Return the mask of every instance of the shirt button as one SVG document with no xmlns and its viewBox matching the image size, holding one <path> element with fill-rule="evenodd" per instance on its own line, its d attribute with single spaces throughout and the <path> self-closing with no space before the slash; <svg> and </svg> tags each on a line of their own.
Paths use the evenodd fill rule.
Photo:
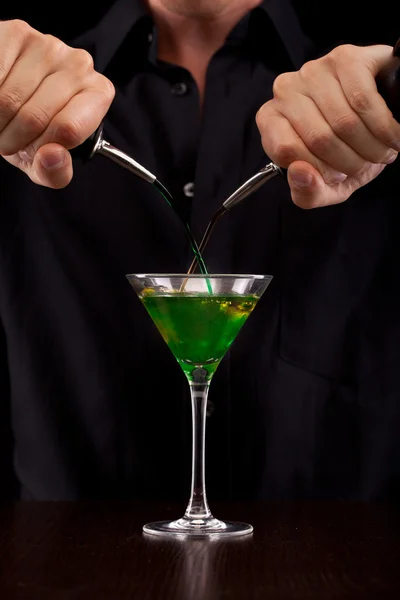
<svg viewBox="0 0 400 600">
<path fill-rule="evenodd" d="M 183 82 L 178 82 L 172 86 L 171 91 L 172 94 L 178 96 L 182 96 L 186 94 L 188 90 L 188 86 Z"/>
<path fill-rule="evenodd" d="M 188 182 L 188 183 L 184 185 L 183 190 L 185 196 L 188 197 L 193 197 L 194 195 L 194 183 L 192 182 Z"/>
</svg>

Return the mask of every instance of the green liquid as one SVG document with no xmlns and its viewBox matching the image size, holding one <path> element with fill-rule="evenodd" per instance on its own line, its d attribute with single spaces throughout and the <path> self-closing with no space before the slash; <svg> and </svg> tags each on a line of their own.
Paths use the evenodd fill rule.
<svg viewBox="0 0 400 600">
<path fill-rule="evenodd" d="M 193 235 L 189 224 L 186 220 L 181 214 L 172 196 L 168 190 L 163 185 L 158 179 L 153 184 L 155 188 L 163 197 L 175 212 L 182 223 L 189 240 L 191 247 L 193 253 L 199 267 L 201 273 L 205 275 L 209 275 L 207 269 L 196 241 Z M 207 278 L 207 286 L 210 293 L 211 293 L 211 287 Z"/>
<path fill-rule="evenodd" d="M 233 294 L 225 295 L 215 295 L 182 293 L 162 294 L 148 290 L 144 290 L 141 299 L 145 307 L 189 380 L 193 382 L 193 372 L 197 369 L 204 369 L 204 380 L 210 380 L 223 357 L 257 303 L 258 297 L 253 295 L 243 296 Z"/>
</svg>

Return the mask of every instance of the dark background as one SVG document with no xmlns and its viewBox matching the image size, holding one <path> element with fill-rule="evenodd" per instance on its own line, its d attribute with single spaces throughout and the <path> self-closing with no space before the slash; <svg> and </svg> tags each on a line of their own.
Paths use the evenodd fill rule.
<svg viewBox="0 0 400 600">
<path fill-rule="evenodd" d="M 326 0 L 294 0 L 293 2 L 299 14 L 304 30 L 320 47 L 327 46 L 338 40 L 346 40 L 361 44 L 383 43 L 394 44 L 400 34 L 400 1 L 392 0 L 391 5 L 387 2 L 380 2 L 367 7 L 367 3 L 360 0 L 340 0 L 333 2 Z M 93 0 L 85 5 L 84 0 L 70 0 L 65 3 L 56 4 L 48 1 L 26 3 L 11 3 L 7 6 L 5 0 L 0 10 L 0 19 L 22 18 L 41 31 L 51 33 L 66 41 L 71 39 L 96 23 L 102 16 L 114 0 Z"/>
</svg>

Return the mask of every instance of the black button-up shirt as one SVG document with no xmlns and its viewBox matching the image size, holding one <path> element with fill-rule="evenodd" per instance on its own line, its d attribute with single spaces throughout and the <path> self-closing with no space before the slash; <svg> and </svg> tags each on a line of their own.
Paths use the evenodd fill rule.
<svg viewBox="0 0 400 600">
<path fill-rule="evenodd" d="M 2 327 L 2 405 L 10 408 L 10 424 L 14 439 L 14 468 L 25 497 L 37 499 L 69 499 L 95 497 L 187 498 L 189 490 L 191 447 L 190 401 L 187 380 L 124 277 L 131 272 L 186 272 L 192 258 L 184 231 L 168 205 L 151 186 L 102 157 L 95 157 L 86 165 L 77 164 L 72 184 L 59 192 L 35 186 L 21 173 L 3 161 L 0 166 L 0 315 Z M 274 179 L 220 220 L 204 256 L 211 273 L 272 273 L 274 280 L 219 367 L 211 385 L 207 437 L 207 483 L 210 498 L 382 497 L 399 493 L 400 455 L 400 396 L 397 377 L 399 353 L 398 200 L 389 180 L 398 167 L 393 164 L 375 181 L 342 205 L 305 212 L 292 204 L 285 180 Z M 202 116 L 195 82 L 186 69 L 158 62 L 156 55 L 157 32 L 149 15 L 134 0 L 119 0 L 95 29 L 73 43 L 93 53 L 96 67 L 112 79 L 118 92 L 105 121 L 105 138 L 137 159 L 165 183 L 186 212 L 198 240 L 217 207 L 246 179 L 269 161 L 262 149 L 254 114 L 271 97 L 273 80 L 279 72 L 297 69 L 310 55 L 310 45 L 301 32 L 290 4 L 279 0 L 266 1 L 238 24 L 209 64 Z"/>
</svg>

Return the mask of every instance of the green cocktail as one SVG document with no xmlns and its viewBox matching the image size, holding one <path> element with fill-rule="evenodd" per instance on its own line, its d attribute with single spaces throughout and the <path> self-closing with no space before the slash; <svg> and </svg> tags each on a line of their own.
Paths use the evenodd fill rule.
<svg viewBox="0 0 400 600">
<path fill-rule="evenodd" d="M 237 294 L 214 295 L 177 292 L 172 294 L 158 293 L 151 289 L 144 289 L 140 296 L 143 303 L 162 336 L 190 381 L 193 381 L 193 370 L 200 368 L 205 369 L 204 376 L 206 380 L 211 379 L 223 357 L 256 304 L 258 299 L 255 295 L 242 296 Z"/>
<path fill-rule="evenodd" d="M 192 478 L 190 499 L 184 516 L 178 520 L 149 523 L 144 526 L 144 532 L 155 535 L 202 536 L 236 536 L 251 533 L 253 526 L 243 523 L 222 521 L 213 517 L 207 503 L 205 481 L 205 434 L 207 399 L 211 380 L 219 364 L 273 277 L 261 275 L 210 275 L 138 274 L 126 276 L 187 377 L 191 393 L 193 442 L 192 449 Z"/>
</svg>

